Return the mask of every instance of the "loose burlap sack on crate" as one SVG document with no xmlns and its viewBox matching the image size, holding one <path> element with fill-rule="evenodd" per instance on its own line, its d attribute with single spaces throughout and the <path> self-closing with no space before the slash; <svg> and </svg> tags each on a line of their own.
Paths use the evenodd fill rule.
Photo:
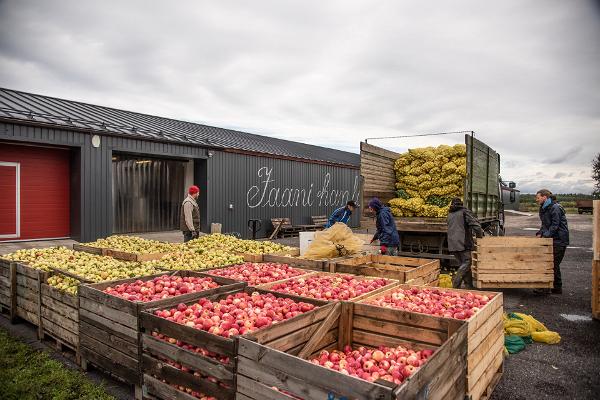
<svg viewBox="0 0 600 400">
<path fill-rule="evenodd" d="M 331 227 L 321 232 L 316 233 L 314 239 L 304 254 L 304 258 L 313 259 L 333 258 L 343 256 L 359 253 L 362 249 L 363 245 L 363 241 L 359 238 L 353 235 L 352 230 L 346 225 L 342 223 L 336 223 Z"/>
</svg>

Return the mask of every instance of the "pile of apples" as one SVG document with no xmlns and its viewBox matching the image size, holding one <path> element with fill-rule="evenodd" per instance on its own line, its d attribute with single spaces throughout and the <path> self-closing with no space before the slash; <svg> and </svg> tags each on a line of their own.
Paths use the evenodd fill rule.
<svg viewBox="0 0 600 400">
<path fill-rule="evenodd" d="M 323 300 L 348 300 L 362 295 L 383 287 L 389 283 L 386 279 L 378 278 L 373 278 L 359 279 L 353 275 L 348 275 L 334 274 L 332 275 L 320 274 L 310 276 L 293 278 L 287 281 L 276 284 L 269 288 L 269 290 L 284 293 L 294 294 L 299 296 L 313 298 Z"/>
<path fill-rule="evenodd" d="M 12 253 L 1 255 L 0 257 L 6 260 L 24 263 L 29 265 L 33 268 L 49 271 L 48 266 L 42 263 L 42 260 L 61 259 L 67 258 L 72 256 L 74 252 L 71 250 L 63 246 L 58 247 L 23 249 L 22 249 Z M 37 262 L 37 265 L 31 265 Z"/>
<path fill-rule="evenodd" d="M 468 319 L 475 314 L 493 298 L 493 294 L 487 295 L 478 294 L 470 292 L 461 292 L 437 288 L 414 287 L 407 289 L 399 288 L 382 296 L 368 301 L 368 304 L 389 308 L 393 308 L 408 311 L 464 320 Z"/>
<path fill-rule="evenodd" d="M 305 274 L 309 271 L 298 269 L 291 267 L 287 264 L 269 263 L 254 263 L 246 262 L 246 263 L 226 268 L 208 271 L 209 274 L 228 278 L 240 281 L 245 281 L 252 285 L 258 285 L 277 281 Z"/>
<path fill-rule="evenodd" d="M 318 357 L 310 360 L 313 364 L 320 365 L 326 368 L 338 371 L 343 374 L 352 376 L 372 382 L 382 379 L 398 385 L 411 375 L 430 358 L 434 351 L 428 349 L 416 351 L 400 346 L 393 348 L 381 346 L 377 349 L 366 348 L 362 346 L 355 349 L 346 345 L 342 351 L 335 350 L 331 352 L 325 350 L 321 351 Z"/>
<path fill-rule="evenodd" d="M 215 302 L 204 298 L 189 306 L 183 303 L 172 309 L 155 311 L 155 315 L 180 324 L 227 338 L 233 336 L 246 334 L 271 325 L 275 323 L 289 319 L 315 308 L 313 304 L 298 302 L 288 298 L 277 297 L 269 293 L 265 294 L 240 292 Z"/>
<path fill-rule="evenodd" d="M 195 251 L 187 249 L 186 250 L 170 253 L 157 260 L 147 261 L 141 264 L 167 270 L 201 270 L 229 265 L 238 264 L 244 261 L 242 256 L 229 253 L 219 250 L 202 251 L 202 250 Z"/>
<path fill-rule="evenodd" d="M 174 243 L 167 243 L 154 240 L 145 239 L 135 236 L 113 235 L 106 238 L 96 240 L 95 242 L 85 243 L 86 246 L 101 248 L 106 248 L 133 253 L 140 254 L 165 253 L 176 251 L 181 249 L 183 245 Z"/>
<path fill-rule="evenodd" d="M 291 251 L 294 248 L 268 241 L 256 241 L 239 239 L 233 236 L 215 233 L 214 234 L 204 235 L 196 239 L 190 241 L 185 244 L 185 246 L 192 249 L 212 250 L 221 250 L 234 253 L 269 254 L 279 252 Z"/>
<path fill-rule="evenodd" d="M 133 282 L 116 285 L 113 287 L 107 287 L 104 291 L 105 293 L 135 302 L 149 302 L 181 295 L 194 292 L 200 292 L 220 286 L 211 277 L 201 277 L 193 276 L 187 277 L 163 275 L 147 281 L 137 280 Z"/>
</svg>

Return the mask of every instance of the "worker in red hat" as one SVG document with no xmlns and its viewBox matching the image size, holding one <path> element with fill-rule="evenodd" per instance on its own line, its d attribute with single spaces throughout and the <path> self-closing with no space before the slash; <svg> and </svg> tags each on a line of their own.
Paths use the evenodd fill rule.
<svg viewBox="0 0 600 400">
<path fill-rule="evenodd" d="M 198 200 L 200 189 L 194 185 L 189 187 L 188 192 L 188 196 L 183 200 L 180 216 L 180 229 L 182 230 L 184 238 L 184 242 L 187 242 L 199 236 L 200 226 L 200 216 L 199 207 L 197 203 L 197 198 Z"/>
</svg>

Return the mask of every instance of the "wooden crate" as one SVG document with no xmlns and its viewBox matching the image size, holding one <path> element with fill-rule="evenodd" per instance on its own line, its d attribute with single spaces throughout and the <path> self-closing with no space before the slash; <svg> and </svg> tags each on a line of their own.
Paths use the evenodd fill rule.
<svg viewBox="0 0 600 400">
<path fill-rule="evenodd" d="M 380 255 L 371 254 L 337 262 L 331 262 L 329 265 L 330 272 L 347 273 L 368 276 L 394 279 L 402 283 L 406 283 L 416 285 L 428 285 L 435 286 L 438 280 L 440 271 L 440 261 L 428 259 Z"/>
<path fill-rule="evenodd" d="M 486 237 L 478 239 L 473 254 L 472 272 L 474 281 L 477 288 L 552 288 L 554 276 L 553 269 L 553 247 L 551 238 L 511 237 Z"/>
<path fill-rule="evenodd" d="M 489 296 L 493 295 L 493 299 L 467 321 L 467 382 L 466 391 L 471 400 L 481 399 L 483 394 L 491 391 L 489 386 L 493 388 L 502 375 L 504 341 L 503 318 L 503 295 L 499 292 L 490 292 L 440 288 L 442 291 L 465 292 Z M 413 287 L 409 285 L 397 285 L 399 286 L 369 297 L 360 302 L 364 304 L 381 297 L 398 289 L 407 289 Z M 415 315 L 425 315 L 427 314 L 413 313 Z"/>
<path fill-rule="evenodd" d="M 109 256 L 119 260 L 135 262 L 149 261 L 159 259 L 168 254 L 169 253 L 147 253 L 149 254 L 133 253 L 114 249 L 106 248 L 102 248 L 90 246 L 83 244 L 73 244 L 73 249 L 76 251 L 80 251 L 103 256 Z"/>
<path fill-rule="evenodd" d="M 294 263 L 284 263 L 296 269 L 301 270 L 304 272 L 302 275 L 297 275 L 297 277 L 305 275 L 316 271 L 308 269 L 303 265 L 298 265 Z M 216 267 L 208 269 L 202 270 L 202 272 L 212 276 L 213 271 L 239 266 L 241 264 L 233 264 L 235 265 L 231 265 Z M 271 282 L 269 283 L 276 283 L 282 281 L 286 279 L 282 279 L 277 281 Z M 266 261 L 265 261 L 258 263 L 266 263 Z M 277 264 L 281 264 L 283 263 L 279 263 Z M 214 275 L 217 276 L 219 275 Z"/>
<path fill-rule="evenodd" d="M 364 255 L 362 254 L 352 255 L 348 256 L 316 260 L 308 259 L 297 256 L 278 255 L 272 254 L 268 254 L 263 256 L 263 262 L 269 262 L 293 265 L 302 268 L 317 271 L 329 271 L 329 263 L 334 262 L 339 262 Z"/>
<path fill-rule="evenodd" d="M 162 380 L 222 399 L 234 399 L 236 386 L 237 354 L 237 338 L 226 338 L 172 322 L 154 315 L 155 308 L 141 312 L 142 344 L 143 349 L 142 360 L 142 368 L 144 387 L 144 395 L 166 400 L 171 399 L 189 399 L 186 394 L 164 382 Z M 152 332 L 158 332 L 193 346 L 201 347 L 218 354 L 229 357 L 229 363 L 224 364 L 216 360 L 182 348 L 152 336 Z M 325 302 L 309 299 L 300 299 L 294 296 L 274 294 L 279 297 L 286 297 L 320 306 L 309 312 L 297 316 L 289 320 L 301 325 L 309 324 L 326 314 Z M 279 323 L 269 328 L 269 336 L 272 340 L 285 342 L 294 330 Z M 199 379 L 190 373 L 175 368 L 163 361 L 165 359 L 175 362 L 190 369 L 215 378 L 220 382 L 227 385 L 227 389 L 205 379 Z M 249 293 L 256 291 L 263 293 L 268 292 L 255 288 L 245 287 L 245 288 L 206 297 L 214 301 L 241 291 Z M 252 338 L 263 329 L 245 336 Z M 185 302 L 188 306 L 198 300 Z"/>
<path fill-rule="evenodd" d="M 23 263 L 15 262 L 16 280 L 16 311 L 15 315 L 37 326 L 38 330 L 40 326 L 40 321 L 39 317 L 41 312 L 40 294 L 41 290 L 41 284 L 47 280 L 50 273 L 35 269 Z M 41 330 L 38 331 L 38 335 L 41 335 Z"/>
<path fill-rule="evenodd" d="M 9 317 L 11 321 L 14 321 L 16 309 L 16 264 L 12 261 L 0 258 L 0 312 Z"/>
<path fill-rule="evenodd" d="M 593 250 L 592 273 L 592 294 L 591 298 L 592 306 L 592 316 L 596 319 L 600 319 L 600 200 L 594 200 L 593 205 Z"/>
<path fill-rule="evenodd" d="M 245 262 L 249 262 L 258 263 L 265 262 L 264 258 L 267 254 L 256 254 L 250 253 L 236 252 L 235 254 L 243 256 Z M 272 253 L 268 253 L 268 254 L 278 256 L 285 256 L 296 257 L 300 255 L 300 249 L 295 247 L 291 250 Z"/>
<path fill-rule="evenodd" d="M 168 307 L 190 299 L 195 299 L 206 295 L 215 294 L 241 288 L 246 285 L 224 278 L 210 276 L 213 280 L 222 286 L 202 292 L 196 292 L 146 303 L 129 301 L 103 292 L 107 287 L 132 282 L 138 280 L 146 281 L 165 274 L 156 275 L 84 285 L 79 288 L 79 331 L 82 366 L 87 369 L 89 363 L 104 370 L 131 384 L 141 385 L 140 363 L 141 351 L 140 315 L 143 310 L 159 306 Z M 177 274 L 183 276 L 209 276 L 203 273 L 189 271 L 178 271 L 170 275 Z"/>
<path fill-rule="evenodd" d="M 272 290 L 273 286 L 281 283 L 285 283 L 292 280 L 300 278 L 305 278 L 319 276 L 352 275 L 350 274 L 343 274 L 323 272 L 315 272 L 291 278 L 256 286 L 261 289 L 266 290 L 272 293 L 277 294 L 282 293 Z M 359 301 L 365 298 L 373 296 L 377 294 L 391 289 L 397 286 L 399 282 L 393 279 L 385 278 L 390 282 L 384 286 L 380 288 L 348 300 L 348 301 L 355 302 Z M 360 276 L 354 276 L 355 279 L 362 280 L 375 279 L 374 277 Z M 312 299 L 312 298 L 301 296 L 296 296 L 303 299 Z M 330 300 L 333 301 L 340 301 L 338 300 Z"/>
<path fill-rule="evenodd" d="M 465 395 L 467 328 L 464 322 L 376 307 L 358 303 L 339 302 L 330 304 L 329 312 L 309 325 L 295 325 L 292 320 L 278 324 L 277 329 L 296 329 L 283 341 L 273 340 L 268 329 L 258 333 L 252 338 L 239 338 L 237 382 L 238 399 L 269 400 L 288 399 L 292 397 L 272 388 L 274 387 L 303 399 L 347 398 L 352 399 L 463 399 Z M 321 350 L 342 350 L 345 345 L 370 347 L 403 345 L 415 350 L 432 349 L 436 351 L 419 370 L 399 386 L 382 380 L 370 382 L 313 364 L 307 360 L 318 355 Z"/>
</svg>

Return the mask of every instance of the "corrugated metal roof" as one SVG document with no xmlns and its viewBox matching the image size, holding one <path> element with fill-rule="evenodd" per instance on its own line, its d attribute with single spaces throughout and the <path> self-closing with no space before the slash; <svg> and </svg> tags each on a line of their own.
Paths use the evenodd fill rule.
<svg viewBox="0 0 600 400">
<path fill-rule="evenodd" d="M 175 142 L 191 145 L 228 149 L 315 161 L 356 166 L 360 166 L 360 158 L 358 154 L 322 147 L 238 131 L 144 114 L 24 92 L 0 88 L 0 119 L 22 121 L 31 124 L 53 125 L 59 127 L 134 137 L 142 139 Z"/>
</svg>

